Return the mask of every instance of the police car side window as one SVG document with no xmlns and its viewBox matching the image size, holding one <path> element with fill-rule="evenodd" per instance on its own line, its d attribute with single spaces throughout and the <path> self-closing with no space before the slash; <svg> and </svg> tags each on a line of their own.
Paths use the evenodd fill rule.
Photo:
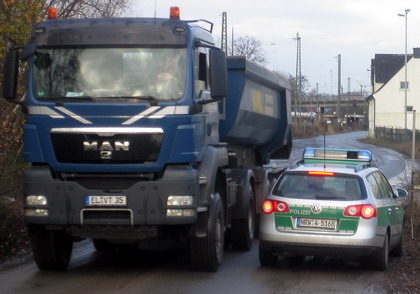
<svg viewBox="0 0 420 294">
<path fill-rule="evenodd" d="M 375 179 L 378 184 L 379 190 L 381 194 L 381 198 L 385 199 L 391 197 L 388 189 L 388 185 L 386 181 L 384 181 L 383 176 L 378 172 L 374 172 L 373 175 Z"/>
<path fill-rule="evenodd" d="M 380 183 L 380 187 L 383 194 L 384 194 L 384 198 L 393 198 L 393 193 L 392 188 L 389 183 L 385 176 L 381 173 L 379 172 L 375 174 L 375 175 Z"/>
<path fill-rule="evenodd" d="M 382 197 L 381 191 L 380 190 L 379 185 L 375 178 L 373 174 L 371 174 L 367 176 L 366 179 L 368 183 L 373 196 L 377 199 L 381 199 Z"/>
</svg>

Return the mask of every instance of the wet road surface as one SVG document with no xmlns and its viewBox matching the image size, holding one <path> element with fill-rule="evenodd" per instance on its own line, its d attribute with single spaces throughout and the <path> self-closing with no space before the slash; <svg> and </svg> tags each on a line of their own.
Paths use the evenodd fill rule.
<svg viewBox="0 0 420 294">
<path fill-rule="evenodd" d="M 69 269 L 63 272 L 44 272 L 39 270 L 31 259 L 18 265 L 0 270 L 0 294 L 7 294 L 44 293 L 42 294 L 79 293 L 125 293 L 174 293 L 181 294 L 198 293 L 203 294 L 212 293 L 271 293 L 384 293 L 383 283 L 386 274 L 362 268 L 357 261 L 343 261 L 338 259 L 318 258 L 293 259 L 289 258 L 281 259 L 276 267 L 260 267 L 258 259 L 258 241 L 254 241 L 251 252 L 225 251 L 224 261 L 217 273 L 193 272 L 188 264 L 188 252 L 181 246 L 156 244 L 148 246 L 143 250 L 123 253 L 97 253 L 90 241 L 83 241 L 75 245 Z M 395 182 L 406 180 L 407 159 L 395 151 L 358 143 L 357 139 L 366 137 L 367 132 L 355 132 L 351 133 L 327 136 L 326 147 L 339 148 L 370 149 L 382 171 Z M 287 162 L 292 162 L 300 158 L 304 147 L 322 147 L 325 139 L 321 136 L 316 138 L 295 140 L 291 159 Z M 391 258 L 390 263 L 398 263 L 398 259 Z"/>
</svg>

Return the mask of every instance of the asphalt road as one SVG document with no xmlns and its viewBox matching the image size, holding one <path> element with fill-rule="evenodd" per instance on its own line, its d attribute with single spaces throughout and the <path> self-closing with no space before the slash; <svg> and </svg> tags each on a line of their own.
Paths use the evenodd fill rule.
<svg viewBox="0 0 420 294">
<path fill-rule="evenodd" d="M 188 255 L 185 248 L 174 245 L 153 244 L 140 251 L 128 253 L 97 253 L 89 241 L 84 241 L 75 245 L 73 255 L 69 269 L 63 272 L 40 272 L 32 260 L 0 270 L 0 294 L 51 293 L 92 293 L 125 293 L 175 293 L 179 294 L 198 293 L 202 294 L 211 293 L 271 293 L 384 293 L 383 283 L 385 278 L 385 273 L 368 270 L 359 266 L 358 262 L 324 258 L 312 258 L 308 257 L 304 260 L 281 259 L 276 267 L 270 268 L 260 267 L 258 259 L 258 241 L 254 241 L 253 247 L 250 252 L 225 251 L 224 261 L 218 272 L 212 273 L 191 271 L 188 261 Z M 338 148 L 364 148 L 371 149 L 380 167 L 388 177 L 398 181 L 405 177 L 406 159 L 400 154 L 388 149 L 379 148 L 358 143 L 357 139 L 366 136 L 366 132 L 355 132 L 353 133 L 327 136 L 326 146 Z M 309 139 L 295 140 L 291 161 L 299 159 L 305 146 L 322 147 L 324 140 L 323 136 Z M 391 259 L 390 263 L 398 263 L 398 259 Z"/>
<path fill-rule="evenodd" d="M 293 141 L 293 146 L 292 153 L 288 161 L 273 161 L 273 164 L 282 165 L 291 163 L 301 158 L 304 147 L 324 147 L 324 141 L 326 148 L 361 149 L 367 149 L 371 151 L 373 155 L 374 161 L 389 180 L 390 180 L 391 184 L 405 186 L 410 180 L 411 160 L 405 156 L 391 149 L 376 146 L 368 144 L 360 143 L 359 140 L 367 137 L 367 131 L 358 131 L 356 132 L 344 133 L 326 136 L 321 136 L 305 139 L 297 139 Z"/>
</svg>

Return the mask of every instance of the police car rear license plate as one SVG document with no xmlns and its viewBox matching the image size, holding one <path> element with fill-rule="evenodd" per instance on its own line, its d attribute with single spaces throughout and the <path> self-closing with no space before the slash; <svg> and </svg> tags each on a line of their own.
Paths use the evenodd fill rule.
<svg viewBox="0 0 420 294">
<path fill-rule="evenodd" d="M 302 228 L 315 228 L 328 229 L 335 230 L 337 227 L 337 220 L 326 219 L 308 218 L 297 218 L 297 227 Z"/>
<path fill-rule="evenodd" d="M 86 196 L 85 199 L 85 205 L 88 206 L 125 206 L 126 204 L 126 196 L 119 195 L 117 196 L 111 196 L 107 195 L 105 196 Z"/>
</svg>

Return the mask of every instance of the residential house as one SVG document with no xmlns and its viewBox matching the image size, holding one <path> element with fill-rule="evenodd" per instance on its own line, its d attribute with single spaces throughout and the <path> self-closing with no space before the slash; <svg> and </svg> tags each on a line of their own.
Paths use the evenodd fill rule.
<svg viewBox="0 0 420 294">
<path fill-rule="evenodd" d="M 416 113 L 417 129 L 420 129 L 420 69 L 420 48 L 414 48 L 413 53 L 408 55 L 407 62 L 407 85 L 405 82 L 405 54 L 376 54 L 371 64 L 372 94 L 366 99 L 369 105 L 369 137 L 375 137 L 375 128 L 380 127 L 404 129 L 407 124 L 407 129 L 411 129 L 413 125 L 413 110 L 419 113 Z M 407 104 L 405 101 L 405 87 L 407 87 Z M 407 112 L 405 112 L 405 105 L 407 105 Z"/>
</svg>

